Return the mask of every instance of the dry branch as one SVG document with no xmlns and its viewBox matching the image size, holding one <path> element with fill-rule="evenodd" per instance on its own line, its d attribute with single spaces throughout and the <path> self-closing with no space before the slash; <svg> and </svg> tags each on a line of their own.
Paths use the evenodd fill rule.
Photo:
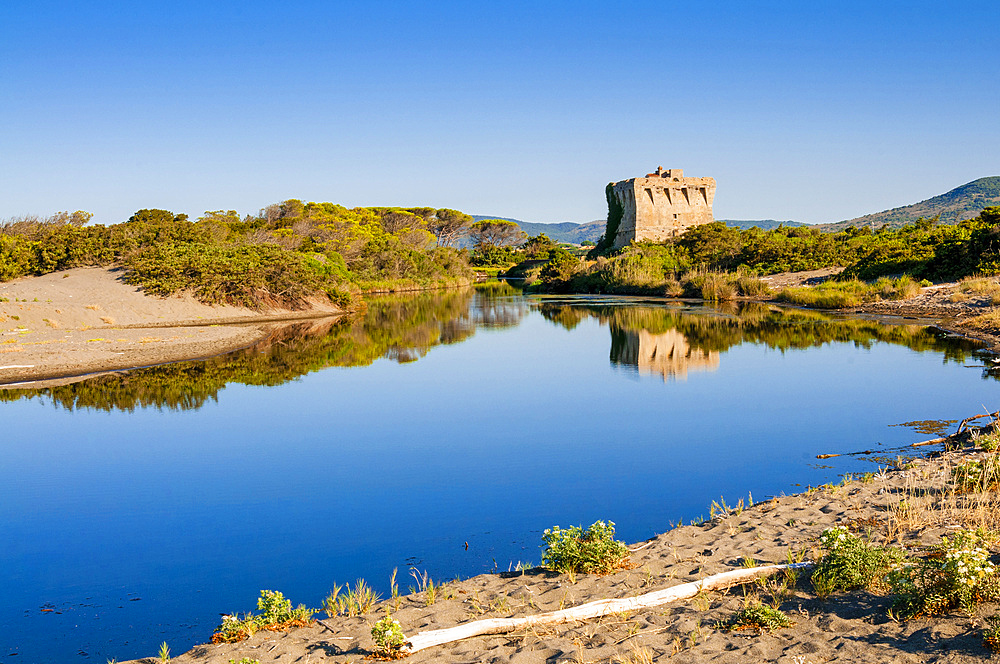
<svg viewBox="0 0 1000 664">
<path fill-rule="evenodd" d="M 967 426 L 971 422 L 979 419 L 988 417 L 995 420 L 995 419 L 1000 418 L 1000 411 L 997 412 L 974 415 L 963 420 L 959 425 L 957 433 L 961 433 Z"/>
<path fill-rule="evenodd" d="M 478 620 L 455 627 L 421 632 L 410 638 L 403 647 L 404 652 L 413 653 L 430 647 L 477 636 L 505 633 L 529 626 L 559 624 L 599 617 L 610 614 L 634 611 L 693 597 L 704 591 L 722 590 L 785 570 L 804 569 L 813 566 L 812 561 L 733 570 L 635 597 L 599 600 L 567 609 L 518 618 L 503 618 Z"/>
</svg>

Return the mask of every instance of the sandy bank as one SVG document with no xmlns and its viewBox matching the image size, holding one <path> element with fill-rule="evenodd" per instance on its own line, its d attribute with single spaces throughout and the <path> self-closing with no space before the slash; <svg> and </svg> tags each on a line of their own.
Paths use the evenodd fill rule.
<svg viewBox="0 0 1000 664">
<path fill-rule="evenodd" d="M 244 657 L 262 662 L 360 662 L 371 652 L 370 626 L 390 608 L 408 636 L 486 617 L 516 617 L 564 608 L 599 599 L 634 596 L 740 567 L 746 557 L 758 563 L 785 562 L 789 553 L 809 559 L 818 556 L 817 538 L 824 528 L 843 524 L 918 552 L 961 525 L 961 514 L 942 503 L 931 509 L 953 466 L 983 453 L 971 448 L 911 462 L 899 469 L 797 495 L 774 498 L 743 510 L 731 510 L 705 523 L 676 528 L 632 548 L 633 568 L 603 577 L 582 574 L 574 578 L 541 570 L 479 576 L 442 585 L 432 603 L 425 592 L 386 601 L 365 617 L 323 617 L 314 625 L 284 633 L 262 632 L 239 644 L 201 645 L 171 660 L 178 663 L 224 664 Z M 713 592 L 675 604 L 571 624 L 523 630 L 511 634 L 477 637 L 424 650 L 407 657 L 412 662 L 604 663 L 657 661 L 738 663 L 765 662 L 800 664 L 827 662 L 980 662 L 989 657 L 978 632 L 984 618 L 956 613 L 941 617 L 898 622 L 887 614 L 892 599 L 865 591 L 836 594 L 824 600 L 815 596 L 805 574 L 783 595 L 776 584 Z M 745 593 L 775 601 L 796 622 L 792 627 L 762 635 L 723 631 L 715 626 L 743 606 Z M 910 506 L 903 511 L 899 506 L 904 498 Z"/>
<path fill-rule="evenodd" d="M 204 305 L 188 294 L 163 298 L 146 296 L 136 287 L 123 283 L 120 272 L 102 268 L 82 268 L 0 283 L 0 384 L 28 381 L 61 381 L 80 375 L 211 356 L 244 347 L 265 336 L 273 322 L 344 313 L 329 303 L 317 302 L 307 311 L 272 310 L 256 311 L 240 307 Z"/>
</svg>

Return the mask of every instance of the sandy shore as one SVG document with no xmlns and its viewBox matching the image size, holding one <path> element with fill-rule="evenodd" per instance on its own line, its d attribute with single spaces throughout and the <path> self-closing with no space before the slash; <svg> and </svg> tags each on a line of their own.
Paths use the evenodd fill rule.
<svg viewBox="0 0 1000 664">
<path fill-rule="evenodd" d="M 121 273 L 103 268 L 80 268 L 41 276 L 0 283 L 0 385 L 33 380 L 32 388 L 72 380 L 82 375 L 211 356 L 244 347 L 267 335 L 274 322 L 343 314 L 331 304 L 318 302 L 305 311 L 274 310 L 258 311 L 238 307 L 204 305 L 188 295 L 164 298 L 150 297 L 121 280 Z"/>
<path fill-rule="evenodd" d="M 308 310 L 294 311 L 280 309 L 259 311 L 229 306 L 208 306 L 185 294 L 164 298 L 146 296 L 137 288 L 123 283 L 120 272 L 103 268 L 82 268 L 0 283 L 0 386 L 30 382 L 33 388 L 74 381 L 91 374 L 208 357 L 245 347 L 267 336 L 277 322 L 345 313 L 328 302 L 314 302 Z M 962 321 L 989 309 L 988 297 L 972 297 L 959 302 L 950 301 L 957 284 L 944 284 L 928 288 L 915 298 L 898 302 L 879 302 L 846 312 L 919 319 L 982 341 L 1000 351 L 1000 335 L 967 326 Z M 818 283 L 836 273 L 836 268 L 774 275 L 764 278 L 773 289 Z"/>
<path fill-rule="evenodd" d="M 260 632 L 242 643 L 199 646 L 171 660 L 178 663 L 225 664 L 245 658 L 262 662 L 359 662 L 371 653 L 371 625 L 390 609 L 408 637 L 422 631 L 456 626 L 464 622 L 488 617 L 517 617 L 574 606 L 597 599 L 635 596 L 740 567 L 746 557 L 760 564 L 785 562 L 789 554 L 811 560 L 820 555 L 816 541 L 824 528 L 843 524 L 918 552 L 961 524 L 956 511 L 919 503 L 936 499 L 954 464 L 983 454 L 974 447 L 909 462 L 901 469 L 885 471 L 863 479 L 778 498 L 717 516 L 705 524 L 681 526 L 631 548 L 633 568 L 607 576 L 578 575 L 575 579 L 539 569 L 481 576 L 442 584 L 432 604 L 424 592 L 380 603 L 367 617 L 323 617 L 311 626 L 283 632 Z M 991 657 L 977 630 L 984 624 L 982 615 L 970 616 L 957 612 L 937 618 L 896 622 L 887 612 L 892 599 L 865 591 L 836 594 L 824 600 L 816 597 L 805 572 L 784 596 L 773 585 L 737 587 L 727 592 L 709 592 L 695 598 L 650 609 L 569 624 L 521 630 L 511 634 L 476 637 L 416 652 L 407 662 L 632 663 L 651 661 L 810 664 L 825 662 L 980 662 Z M 745 594 L 778 604 L 796 624 L 772 633 L 729 632 L 716 627 L 743 606 Z M 911 503 L 908 513 L 898 509 L 903 498 Z"/>
<path fill-rule="evenodd" d="M 633 568 L 603 577 L 582 574 L 574 578 L 537 569 L 443 583 L 432 603 L 425 592 L 381 604 L 364 617 L 323 617 L 313 625 L 284 633 L 262 632 L 242 643 L 199 646 L 171 660 L 178 663 L 227 664 L 245 657 L 262 662 L 358 662 L 371 653 L 371 625 L 390 608 L 407 635 L 487 617 L 517 617 L 578 605 L 592 600 L 634 596 L 740 567 L 745 557 L 760 563 L 785 562 L 789 553 L 809 559 L 819 554 L 815 541 L 824 528 L 842 523 L 884 534 L 893 541 L 914 548 L 931 545 L 957 525 L 955 514 L 943 511 L 917 525 L 900 519 L 898 507 L 903 497 L 914 503 L 919 495 L 932 496 L 943 486 L 953 464 L 981 452 L 966 450 L 913 461 L 911 466 L 840 486 L 775 499 L 716 517 L 707 523 L 671 529 L 650 541 L 632 546 Z M 956 613 L 942 618 L 898 623 L 887 615 L 891 599 L 862 591 L 818 599 L 804 576 L 785 596 L 775 597 L 776 588 L 748 586 L 642 611 L 571 624 L 470 639 L 417 652 L 408 659 L 414 662 L 596 663 L 661 661 L 734 663 L 763 661 L 802 664 L 825 662 L 977 662 L 989 657 L 977 632 L 983 618 Z M 189 297 L 151 298 L 122 282 L 115 271 L 87 268 L 0 284 L 0 383 L 28 380 L 74 380 L 77 375 L 203 357 L 243 347 L 266 335 L 273 321 L 340 313 L 329 305 L 304 312 L 275 311 L 259 312 L 233 307 L 203 305 Z M 743 605 L 745 592 L 779 604 L 796 625 L 763 636 L 728 632 L 715 628 Z M 952 303 L 947 284 L 906 302 L 865 307 L 866 312 L 899 316 L 941 317 L 953 322 L 977 312 L 978 302 Z M 791 285 L 827 275 L 777 275 L 776 285 Z M 399 582 L 404 588 L 410 580 L 402 570 Z"/>
</svg>

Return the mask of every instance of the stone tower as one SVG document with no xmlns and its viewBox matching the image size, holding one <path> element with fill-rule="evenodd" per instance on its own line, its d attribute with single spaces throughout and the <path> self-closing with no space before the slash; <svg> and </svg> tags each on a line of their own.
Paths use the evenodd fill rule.
<svg viewBox="0 0 1000 664">
<path fill-rule="evenodd" d="M 609 188 L 609 227 L 612 222 L 613 207 L 612 197 L 620 208 L 621 217 L 611 244 L 612 250 L 627 246 L 631 241 L 645 241 L 660 242 L 678 235 L 690 227 L 714 221 L 712 207 L 717 182 L 711 177 L 698 178 L 684 177 L 681 169 L 663 169 L 659 166 L 655 173 L 649 173 L 645 176 L 614 183 Z"/>
</svg>

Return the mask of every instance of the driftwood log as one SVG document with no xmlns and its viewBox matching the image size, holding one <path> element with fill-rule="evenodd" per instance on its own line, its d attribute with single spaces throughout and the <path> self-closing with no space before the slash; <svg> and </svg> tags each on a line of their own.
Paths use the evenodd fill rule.
<svg viewBox="0 0 1000 664">
<path fill-rule="evenodd" d="M 770 576 L 785 570 L 805 569 L 813 566 L 812 561 L 733 570 L 635 597 L 599 600 L 570 608 L 518 618 L 504 618 L 478 620 L 455 627 L 421 632 L 408 639 L 401 651 L 407 653 L 413 653 L 430 647 L 477 636 L 506 633 L 524 627 L 539 625 L 553 625 L 589 619 L 617 613 L 639 610 L 693 597 L 704 591 L 722 590 L 760 578 Z"/>
<path fill-rule="evenodd" d="M 962 433 L 968 426 L 970 422 L 987 417 L 994 421 L 998 418 L 1000 418 L 1000 411 L 997 412 L 980 414 L 969 417 L 963 420 L 959 425 L 957 433 Z"/>
</svg>

